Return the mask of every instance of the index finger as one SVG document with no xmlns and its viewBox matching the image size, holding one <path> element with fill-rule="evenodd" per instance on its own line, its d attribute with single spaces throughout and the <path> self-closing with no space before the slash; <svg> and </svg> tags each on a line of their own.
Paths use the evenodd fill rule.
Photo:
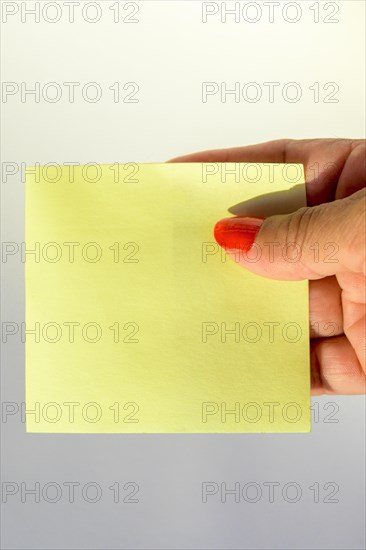
<svg viewBox="0 0 366 550">
<path fill-rule="evenodd" d="M 307 204 L 311 206 L 334 200 L 336 196 L 337 184 L 349 155 L 352 150 L 361 140 L 329 139 L 314 139 L 302 140 L 282 139 L 259 144 L 241 147 L 203 151 L 171 159 L 169 162 L 250 162 L 261 163 L 299 163 L 304 165 L 306 182 Z"/>
</svg>

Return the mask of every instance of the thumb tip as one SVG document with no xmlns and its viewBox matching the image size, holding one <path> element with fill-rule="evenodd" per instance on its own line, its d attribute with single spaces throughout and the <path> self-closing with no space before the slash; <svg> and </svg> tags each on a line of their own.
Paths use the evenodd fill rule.
<svg viewBox="0 0 366 550">
<path fill-rule="evenodd" d="M 216 223 L 214 229 L 214 236 L 217 243 L 226 250 L 239 250 L 247 253 L 253 245 L 260 228 L 265 218 L 246 216 L 235 216 L 237 217 L 225 218 Z"/>
</svg>

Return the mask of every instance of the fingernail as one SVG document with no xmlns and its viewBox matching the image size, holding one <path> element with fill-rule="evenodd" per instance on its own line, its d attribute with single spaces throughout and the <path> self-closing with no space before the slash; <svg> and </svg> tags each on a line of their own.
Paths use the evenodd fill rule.
<svg viewBox="0 0 366 550">
<path fill-rule="evenodd" d="M 214 230 L 214 235 L 218 244 L 226 250 L 240 250 L 246 252 L 248 252 L 254 244 L 256 236 L 265 218 L 242 216 L 227 218 L 223 219 L 216 223 Z"/>
</svg>

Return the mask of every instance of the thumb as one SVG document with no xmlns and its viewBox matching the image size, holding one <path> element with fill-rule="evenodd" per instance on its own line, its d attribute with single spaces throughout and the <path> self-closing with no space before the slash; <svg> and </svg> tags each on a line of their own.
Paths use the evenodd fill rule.
<svg viewBox="0 0 366 550">
<path fill-rule="evenodd" d="M 217 241 L 238 263 L 253 272 L 270 278 L 284 280 L 317 279 L 343 272 L 356 272 L 366 274 L 366 208 L 366 189 L 362 189 L 349 197 L 313 207 L 304 207 L 291 214 L 273 216 L 265 219 L 249 217 L 236 217 L 223 219 L 216 224 L 214 234 Z"/>
</svg>

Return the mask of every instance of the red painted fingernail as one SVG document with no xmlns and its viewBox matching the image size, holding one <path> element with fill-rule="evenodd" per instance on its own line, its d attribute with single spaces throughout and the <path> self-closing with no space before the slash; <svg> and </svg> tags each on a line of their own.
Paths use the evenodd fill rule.
<svg viewBox="0 0 366 550">
<path fill-rule="evenodd" d="M 227 218 L 221 220 L 215 225 L 214 234 L 217 243 L 226 250 L 241 250 L 245 252 L 248 252 L 254 244 L 256 236 L 265 218 L 263 218 L 244 216 L 237 216 L 239 217 Z"/>
</svg>

